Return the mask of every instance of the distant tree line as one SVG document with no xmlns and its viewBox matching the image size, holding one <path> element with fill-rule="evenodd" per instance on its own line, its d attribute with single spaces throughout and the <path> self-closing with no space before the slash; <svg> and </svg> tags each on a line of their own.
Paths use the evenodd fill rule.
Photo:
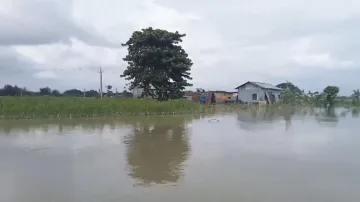
<svg viewBox="0 0 360 202">
<path fill-rule="evenodd" d="M 95 90 L 86 90 L 84 93 L 84 90 L 74 89 L 65 90 L 64 92 L 60 92 L 59 90 L 49 88 L 49 87 L 40 88 L 39 91 L 31 91 L 24 87 L 23 88 L 19 87 L 16 85 L 8 85 L 10 84 L 6 85 L 2 88 L 0 88 L 0 96 L 54 96 L 59 97 L 63 96 L 72 97 L 100 97 L 100 92 Z M 112 87 L 112 86 L 108 85 L 105 92 L 103 92 L 103 96 L 115 96 L 128 97 L 132 97 L 133 95 L 132 93 L 126 90 L 124 90 L 121 92 L 115 92 L 115 93 L 111 91 Z"/>
<path fill-rule="evenodd" d="M 330 106 L 330 107 L 335 105 L 335 102 L 340 102 L 345 103 L 343 102 L 351 101 L 355 105 L 360 105 L 360 93 L 359 89 L 353 91 L 353 93 L 349 96 L 338 96 L 339 91 L 340 91 L 339 87 L 335 86 L 326 86 L 322 92 L 314 92 L 308 91 L 307 94 L 304 90 L 300 90 L 300 88 L 289 82 L 285 82 L 287 83 L 282 83 L 277 85 L 277 87 L 284 89 L 281 95 L 282 102 L 289 104 L 302 104 L 306 103 L 320 106 L 321 105 Z"/>
</svg>

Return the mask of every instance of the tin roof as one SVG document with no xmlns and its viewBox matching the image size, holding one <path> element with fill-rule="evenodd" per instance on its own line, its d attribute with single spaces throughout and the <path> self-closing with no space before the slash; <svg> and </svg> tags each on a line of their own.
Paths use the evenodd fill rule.
<svg viewBox="0 0 360 202">
<path fill-rule="evenodd" d="M 257 82 L 249 81 L 241 85 L 234 89 L 236 89 L 240 88 L 240 87 L 245 85 L 249 83 L 251 83 L 255 85 L 260 87 L 261 88 L 265 89 L 280 90 L 280 91 L 284 89 L 282 89 L 277 87 L 271 84 L 259 82 Z"/>
</svg>

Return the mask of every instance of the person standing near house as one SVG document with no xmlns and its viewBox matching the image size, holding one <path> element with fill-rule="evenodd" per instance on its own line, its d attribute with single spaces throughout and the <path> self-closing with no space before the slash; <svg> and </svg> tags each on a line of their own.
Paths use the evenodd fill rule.
<svg viewBox="0 0 360 202">
<path fill-rule="evenodd" d="M 216 104 L 216 99 L 215 94 L 216 93 L 212 92 L 211 99 L 211 104 Z"/>
</svg>

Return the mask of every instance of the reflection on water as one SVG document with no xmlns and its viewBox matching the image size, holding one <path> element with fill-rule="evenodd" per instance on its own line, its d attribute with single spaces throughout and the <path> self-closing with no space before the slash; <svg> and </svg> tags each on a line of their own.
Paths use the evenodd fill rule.
<svg viewBox="0 0 360 202">
<path fill-rule="evenodd" d="M 176 182 L 180 177 L 183 168 L 183 164 L 189 155 L 190 151 L 190 147 L 188 138 L 186 132 L 185 120 L 180 117 L 171 121 L 171 123 L 167 123 L 155 121 L 146 121 L 135 125 L 127 137 L 125 143 L 127 146 L 127 158 L 130 169 L 130 176 L 138 180 L 143 184 Z"/>
<path fill-rule="evenodd" d="M 334 109 L 306 108 L 297 109 L 295 108 L 277 109 L 265 108 L 260 109 L 253 109 L 245 111 L 241 111 L 237 113 L 237 119 L 241 128 L 245 130 L 256 130 L 265 129 L 272 126 L 272 124 L 279 122 L 284 121 L 285 130 L 288 131 L 291 127 L 292 119 L 295 115 L 297 119 L 301 119 L 307 117 L 313 117 L 320 125 L 336 126 L 339 120 L 339 117 L 344 118 L 349 114 L 350 114 L 350 110 L 346 109 Z M 352 116 L 357 118 L 356 113 L 359 109 L 352 109 Z"/>
<path fill-rule="evenodd" d="M 354 108 L 353 110 L 352 108 L 352 116 L 355 117 L 359 117 L 359 114 L 360 110 L 358 108 Z"/>
<path fill-rule="evenodd" d="M 360 155 L 360 137 L 357 133 L 360 128 L 357 109 L 338 109 L 334 110 L 314 109 L 265 109 L 253 110 L 207 116 L 191 116 L 127 117 L 116 119 L 83 119 L 63 120 L 0 121 L 0 201 L 14 202 L 65 201 L 111 202 L 120 201 L 180 202 L 184 201 L 249 201 L 290 202 L 316 201 L 318 202 L 357 201 L 360 197 L 358 190 L 360 186 L 360 159 L 355 157 Z M 218 118 L 219 123 L 209 123 L 208 119 Z"/>
</svg>

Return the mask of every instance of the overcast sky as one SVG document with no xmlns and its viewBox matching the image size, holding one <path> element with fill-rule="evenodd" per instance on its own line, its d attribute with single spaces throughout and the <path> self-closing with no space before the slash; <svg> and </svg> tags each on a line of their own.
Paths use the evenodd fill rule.
<svg viewBox="0 0 360 202">
<path fill-rule="evenodd" d="M 126 82 L 119 76 L 127 66 L 122 60 L 127 51 L 119 45 L 128 39 L 133 31 L 150 26 L 170 30 L 188 34 L 184 39 L 183 46 L 194 63 L 192 70 L 194 88 L 198 87 L 214 90 L 232 90 L 237 86 L 249 80 L 277 84 L 287 80 L 306 90 L 320 90 L 329 84 L 338 85 L 342 94 L 350 94 L 353 89 L 360 88 L 360 0 L 354 0 L 195 0 L 64 0 L 0 0 L 0 85 L 15 84 L 33 89 L 45 86 L 61 90 L 68 88 L 99 89 L 99 78 L 98 69 L 101 65 L 104 70 L 104 85 L 111 85 L 121 90 Z"/>
</svg>

